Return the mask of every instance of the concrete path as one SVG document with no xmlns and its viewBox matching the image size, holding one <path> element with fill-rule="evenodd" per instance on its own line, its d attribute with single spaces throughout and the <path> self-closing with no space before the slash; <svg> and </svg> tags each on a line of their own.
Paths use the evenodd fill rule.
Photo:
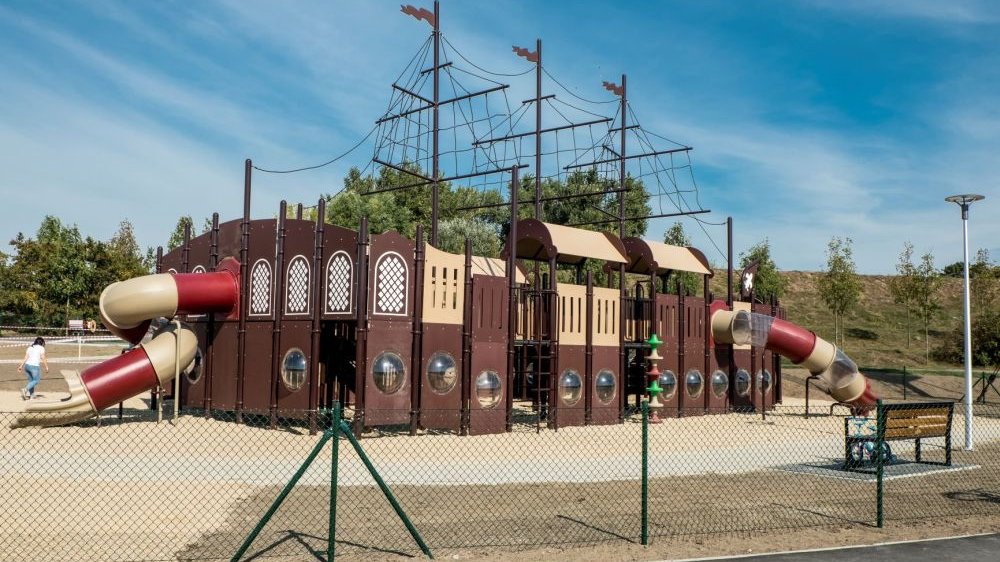
<svg viewBox="0 0 1000 562">
<path fill-rule="evenodd" d="M 741 562 L 872 562 L 939 562 L 951 560 L 986 562 L 1000 559 L 1000 533 L 965 537 L 893 543 L 872 546 L 840 548 L 814 551 L 803 551 L 762 555 L 753 555 L 716 558 L 700 558 L 698 562 L 714 562 L 734 560 Z M 694 562 L 693 558 L 686 562 Z"/>
</svg>

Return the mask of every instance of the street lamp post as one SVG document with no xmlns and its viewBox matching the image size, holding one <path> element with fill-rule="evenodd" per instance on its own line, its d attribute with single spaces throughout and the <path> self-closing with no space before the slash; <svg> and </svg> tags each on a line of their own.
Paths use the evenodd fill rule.
<svg viewBox="0 0 1000 562">
<path fill-rule="evenodd" d="M 963 293 L 964 339 L 964 359 L 965 391 L 964 398 L 965 420 L 965 450 L 973 451 L 972 428 L 973 413 L 972 408 L 972 372 L 970 293 L 968 238 L 968 210 L 971 203 L 984 199 L 984 195 L 974 194 L 962 194 L 946 197 L 946 201 L 958 204 L 961 209 L 963 225 L 964 272 Z"/>
</svg>

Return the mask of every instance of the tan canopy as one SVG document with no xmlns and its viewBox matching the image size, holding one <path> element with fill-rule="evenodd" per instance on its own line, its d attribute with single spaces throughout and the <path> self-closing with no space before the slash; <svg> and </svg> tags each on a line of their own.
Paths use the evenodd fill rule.
<svg viewBox="0 0 1000 562">
<path fill-rule="evenodd" d="M 663 243 L 645 240 L 638 238 L 625 238 L 623 242 L 628 258 L 627 271 L 640 274 L 661 273 L 673 270 L 691 272 L 712 277 L 713 273 L 704 254 L 696 248 L 675 246 Z"/>
<path fill-rule="evenodd" d="M 587 259 L 591 259 L 613 263 L 628 263 L 625 249 L 620 239 L 611 234 L 546 223 L 533 219 L 521 219 L 517 224 L 516 257 L 533 260 L 548 260 L 554 258 L 560 263 L 577 264 Z M 507 255 L 507 248 L 503 255 Z"/>
<path fill-rule="evenodd" d="M 484 275 L 498 277 L 506 277 L 506 262 L 502 259 L 477 256 L 472 256 L 472 275 Z M 518 264 L 515 274 L 516 283 L 526 283 L 526 277 L 524 272 Z"/>
</svg>

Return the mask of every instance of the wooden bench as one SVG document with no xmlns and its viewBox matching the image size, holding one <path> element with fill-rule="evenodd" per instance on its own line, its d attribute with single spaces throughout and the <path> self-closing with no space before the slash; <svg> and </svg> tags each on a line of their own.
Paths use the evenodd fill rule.
<svg viewBox="0 0 1000 562">
<path fill-rule="evenodd" d="M 850 452 L 853 444 L 878 443 L 878 435 L 882 435 L 884 441 L 915 440 L 915 463 L 951 465 L 951 429 L 954 406 L 954 402 L 880 404 L 876 411 L 876 435 L 851 435 L 850 418 L 845 418 L 845 460 L 843 468 L 847 471 L 857 466 L 852 462 Z M 945 462 L 922 461 L 921 439 L 943 437 L 945 441 Z"/>
</svg>

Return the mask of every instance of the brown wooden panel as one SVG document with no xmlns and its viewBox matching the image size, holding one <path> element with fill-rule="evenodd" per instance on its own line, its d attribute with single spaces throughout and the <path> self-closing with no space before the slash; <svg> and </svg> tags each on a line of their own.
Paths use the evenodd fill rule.
<svg viewBox="0 0 1000 562">
<path fill-rule="evenodd" d="M 751 409 L 755 406 L 754 396 L 757 390 L 754 365 L 751 361 L 751 353 L 749 349 L 733 349 L 734 368 L 731 383 L 736 389 L 737 381 L 737 374 L 741 369 L 746 371 L 750 377 L 750 393 L 743 396 L 734 391 L 732 395 L 732 408 L 744 411 Z"/>
<path fill-rule="evenodd" d="M 277 395 L 278 409 L 286 412 L 286 415 L 309 409 L 308 398 L 308 386 L 318 375 L 309 371 L 312 365 L 310 348 L 311 338 L 311 323 L 307 320 L 286 320 L 281 323 L 281 331 L 279 343 L 279 353 Z M 293 390 L 281 377 L 281 362 L 288 351 L 293 349 L 298 349 L 305 355 L 307 368 L 306 375 L 299 388 Z M 293 379 L 289 381 L 293 387 L 298 381 Z"/>
<path fill-rule="evenodd" d="M 729 372 L 729 350 L 728 346 L 719 346 L 711 350 L 709 360 L 709 366 L 707 378 L 706 407 L 710 413 L 719 413 L 727 411 L 729 406 L 729 398 L 732 392 L 732 377 Z M 722 373 L 726 378 L 726 390 L 719 396 L 717 396 L 712 386 L 713 378 L 717 371 Z"/>
<path fill-rule="evenodd" d="M 701 299 L 685 298 L 684 303 L 683 323 L 678 328 L 684 332 L 684 353 L 685 353 L 683 374 L 679 374 L 682 394 L 679 401 L 681 416 L 703 415 L 705 411 L 706 395 L 709 391 L 708 386 L 709 373 L 705 373 L 704 349 L 705 341 L 704 318 L 704 303 Z M 696 396 L 689 392 L 687 381 L 688 375 L 693 370 L 701 374 L 702 381 L 701 390 Z"/>
<path fill-rule="evenodd" d="M 192 369 L 186 374 L 182 371 L 186 366 L 181 365 L 181 403 L 187 407 L 204 407 L 205 395 L 206 374 L 204 369 L 205 363 L 205 357 L 204 352 L 206 348 L 208 326 L 206 322 L 198 322 L 189 325 L 197 336 L 198 349 Z"/>
<path fill-rule="evenodd" d="M 277 310 L 281 310 L 283 321 L 310 319 L 314 303 L 313 292 L 319 285 L 316 274 L 312 271 L 315 240 L 315 224 L 310 221 L 289 219 L 285 221 L 285 231 L 283 261 L 281 268 L 282 282 L 282 294 L 278 296 Z"/>
<path fill-rule="evenodd" d="M 323 257 L 322 261 L 323 271 L 317 278 L 323 291 L 321 301 L 323 318 L 342 319 L 353 318 L 357 310 L 357 232 L 335 225 L 325 224 L 323 236 Z"/>
<path fill-rule="evenodd" d="M 462 375 L 462 326 L 447 324 L 423 324 L 423 336 L 422 371 L 419 375 L 421 383 L 420 404 L 420 419 L 422 427 L 429 428 L 459 430 L 463 379 Z M 443 394 L 433 388 L 428 378 L 428 368 L 431 358 L 438 352 L 448 353 L 455 362 L 455 385 L 451 390 Z"/>
<path fill-rule="evenodd" d="M 213 377 L 211 390 L 213 409 L 230 410 L 235 408 L 237 382 L 238 322 L 234 321 L 216 323 L 217 331 L 213 347 Z"/>
<path fill-rule="evenodd" d="M 246 291 L 249 299 L 247 322 L 266 321 L 270 322 L 279 303 L 274 293 L 276 277 L 279 273 L 275 271 L 275 241 L 277 221 L 272 219 L 254 221 L 250 223 L 247 263 L 243 266 L 250 268 L 249 287 L 242 287 L 241 291 Z"/>
<path fill-rule="evenodd" d="M 585 412 L 586 398 L 585 393 L 589 390 L 586 383 L 587 377 L 585 366 L 586 347 L 582 345 L 559 345 L 559 375 L 558 390 L 556 398 L 557 408 L 556 427 L 580 426 L 585 424 Z M 563 391 L 563 376 L 570 370 L 575 371 L 579 378 L 579 392 L 575 403 L 568 402 Z"/>
<path fill-rule="evenodd" d="M 507 374 L 507 352 L 506 343 L 488 342 L 474 344 L 471 359 L 471 377 L 470 424 L 469 431 L 470 435 L 478 435 L 504 432 L 506 428 L 506 414 L 505 385 L 511 384 Z M 493 407 L 486 408 L 479 402 L 479 390 L 476 385 L 479 375 L 487 371 L 492 371 L 496 373 L 502 385 L 497 391 L 499 395 L 499 399 Z"/>
<path fill-rule="evenodd" d="M 410 390 L 414 375 L 411 371 L 411 356 L 412 342 L 411 323 L 407 321 L 394 322 L 373 320 L 368 336 L 368 348 L 367 357 L 368 371 L 365 375 L 365 425 L 371 426 L 407 423 L 409 419 L 410 399 Z M 394 393 L 386 394 L 375 385 L 372 369 L 376 358 L 383 352 L 396 353 L 402 361 L 404 372 L 402 383 Z"/>
<path fill-rule="evenodd" d="M 247 322 L 245 357 L 244 402 L 244 410 L 260 412 L 266 412 L 270 408 L 272 389 L 272 378 L 271 374 L 272 358 L 272 327 L 270 322 Z"/>
<path fill-rule="evenodd" d="M 473 275 L 472 334 L 474 346 L 482 342 L 489 342 L 494 343 L 507 341 L 507 330 L 509 291 L 506 278 L 477 275 Z"/>
<path fill-rule="evenodd" d="M 241 225 L 242 219 L 236 219 L 219 224 L 219 230 L 218 247 L 219 261 L 227 257 L 239 258 L 242 232 Z M 261 222 L 262 221 L 251 221 L 251 225 Z M 264 219 L 265 221 L 274 219 Z"/>
<path fill-rule="evenodd" d="M 593 373 L 590 379 L 591 383 L 588 391 L 593 393 L 591 419 L 591 425 L 604 425 L 617 423 L 619 414 L 618 409 L 618 393 L 623 392 L 623 379 L 620 372 L 618 347 L 600 346 L 594 346 L 592 359 Z M 598 397 L 596 384 L 597 375 L 604 369 L 610 370 L 614 374 L 616 385 L 616 394 L 607 404 L 603 403 Z"/>
</svg>

